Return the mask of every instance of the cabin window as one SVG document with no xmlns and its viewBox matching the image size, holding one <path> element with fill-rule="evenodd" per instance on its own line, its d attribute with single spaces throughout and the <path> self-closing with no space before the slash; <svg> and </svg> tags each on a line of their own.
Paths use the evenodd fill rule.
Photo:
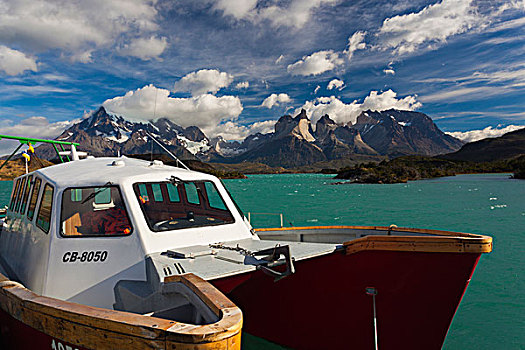
<svg viewBox="0 0 525 350">
<path fill-rule="evenodd" d="M 43 194 L 40 202 L 39 209 L 36 222 L 36 225 L 45 232 L 48 233 L 50 228 L 51 216 L 52 210 L 53 196 L 54 188 L 50 184 L 46 184 L 44 188 Z"/>
<path fill-rule="evenodd" d="M 166 186 L 170 202 L 180 202 L 180 199 L 178 191 L 176 186 L 170 183 L 167 183 Z"/>
<path fill-rule="evenodd" d="M 133 187 L 142 209 L 149 227 L 152 231 L 159 232 L 194 227 L 210 226 L 233 223 L 234 219 L 231 213 L 226 206 L 214 183 L 210 181 L 182 181 L 178 183 L 164 182 L 156 182 L 136 183 Z M 155 199 L 155 191 L 160 191 L 162 200 Z M 148 200 L 148 198 L 154 198 L 154 200 Z"/>
<path fill-rule="evenodd" d="M 19 212 L 22 196 L 25 188 L 26 182 L 26 178 L 21 178 L 20 181 L 20 185 L 16 199 L 16 201 L 14 209 L 15 212 Z"/>
<path fill-rule="evenodd" d="M 32 184 L 32 180 L 33 176 L 31 175 L 26 178 L 26 185 L 24 193 L 22 199 L 21 211 L 19 212 L 23 215 L 24 214 L 27 207 L 27 203 L 30 191 L 31 186 Z"/>
<path fill-rule="evenodd" d="M 193 182 L 189 182 L 191 183 L 184 183 L 184 186 L 186 194 L 186 198 L 188 202 L 189 203 L 198 205 L 200 204 L 200 200 L 199 198 L 196 184 Z"/>
<path fill-rule="evenodd" d="M 142 203 L 143 202 L 149 201 L 149 197 L 147 191 L 146 185 L 144 184 L 140 184 L 138 185 L 139 193 L 139 199 Z"/>
<path fill-rule="evenodd" d="M 226 210 L 226 206 L 222 198 L 219 194 L 215 186 L 210 182 L 205 182 L 204 184 L 206 191 L 208 199 L 208 202 L 210 207 L 215 209 Z"/>
<path fill-rule="evenodd" d="M 162 202 L 163 200 L 160 184 L 153 184 L 151 185 L 153 194 L 154 201 L 158 202 Z"/>
<path fill-rule="evenodd" d="M 68 237 L 91 236 L 91 237 L 104 236 L 112 236 L 129 235 L 132 231 L 132 227 L 118 186 L 106 186 L 102 187 L 94 187 L 70 188 L 65 190 L 62 197 L 61 228 L 61 234 Z"/>
<path fill-rule="evenodd" d="M 35 210 L 41 184 L 41 179 L 37 178 L 34 183 L 28 210 L 27 215 L 28 218 L 31 222 L 33 219 Z"/>
<path fill-rule="evenodd" d="M 20 184 L 20 179 L 17 179 L 15 183 L 15 185 L 11 198 L 9 206 L 10 211 L 14 211 L 14 207 L 15 205 L 18 192 Z"/>
</svg>

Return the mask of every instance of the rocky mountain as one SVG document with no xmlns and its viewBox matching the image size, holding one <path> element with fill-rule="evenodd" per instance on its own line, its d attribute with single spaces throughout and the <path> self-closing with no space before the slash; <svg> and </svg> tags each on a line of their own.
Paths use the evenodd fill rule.
<svg viewBox="0 0 525 350">
<path fill-rule="evenodd" d="M 466 144 L 462 148 L 456 152 L 440 156 L 442 158 L 453 160 L 480 162 L 487 162 L 514 158 L 521 155 L 525 155 L 525 128 L 508 133 L 496 138 L 488 138 Z"/>
<path fill-rule="evenodd" d="M 151 144 L 146 133 L 150 133 L 165 144 L 168 149 L 182 159 L 189 159 L 228 164 L 247 162 L 261 163 L 269 166 L 290 168 L 342 159 L 356 159 L 385 157 L 394 157 L 413 154 L 432 155 L 456 151 L 463 143 L 439 130 L 429 117 L 422 113 L 394 110 L 379 112 L 365 111 L 358 116 L 356 124 L 338 124 L 327 115 L 319 119 L 314 128 L 304 109 L 294 117 L 287 115 L 281 117 L 277 122 L 272 133 L 250 135 L 242 141 L 228 141 L 219 136 L 210 140 L 196 125 L 184 128 L 175 124 L 170 119 L 163 119 L 147 122 L 133 122 L 122 117 L 109 114 L 102 106 L 89 117 L 74 125 L 62 133 L 56 140 L 72 141 L 80 144 L 79 149 L 95 156 L 146 154 L 151 153 Z M 37 148 L 38 155 L 43 158 L 51 159 L 56 157 L 53 147 L 49 145 L 43 145 Z"/>
<path fill-rule="evenodd" d="M 459 149 L 463 144 L 463 142 L 441 131 L 434 123 L 431 118 L 422 113 L 409 111 L 402 111 L 391 109 L 383 112 L 377 112 L 369 111 L 363 112 L 358 116 L 356 124 L 352 127 L 358 130 L 362 137 L 363 141 L 380 154 L 395 157 L 414 154 L 423 155 L 434 155 L 446 153 Z"/>
<path fill-rule="evenodd" d="M 247 150 L 238 156 L 232 157 L 228 162 L 235 163 L 248 161 L 261 163 L 273 166 L 292 167 L 314 163 L 319 161 L 328 160 L 322 149 L 316 144 L 315 139 L 310 121 L 304 110 L 294 118 L 289 115 L 282 116 L 275 125 L 275 132 L 264 135 L 257 135 L 254 137 L 249 137 L 239 146 Z"/>
<path fill-rule="evenodd" d="M 213 153 L 210 141 L 198 127 L 194 126 L 184 128 L 175 124 L 167 119 L 161 119 L 147 123 L 132 122 L 121 117 L 108 114 L 104 107 L 100 107 L 97 111 L 87 118 L 67 129 L 56 140 L 75 142 L 80 144 L 79 150 L 85 151 L 94 156 L 114 156 L 120 154 L 146 154 L 151 152 L 151 144 L 148 140 L 146 131 L 164 143 L 169 150 L 182 159 L 197 159 L 199 155 Z M 56 157 L 56 153 L 51 145 L 42 145 L 37 148 L 37 153 L 41 158 L 52 159 Z"/>
<path fill-rule="evenodd" d="M 276 124 L 274 132 L 266 135 L 254 135 L 249 137 L 242 143 L 230 144 L 229 155 L 225 162 L 235 163 L 248 161 L 264 163 L 273 166 L 295 167 L 322 161 L 345 158 L 359 155 L 395 157 L 416 154 L 430 156 L 455 151 L 462 146 L 463 142 L 442 132 L 427 115 L 418 112 L 402 111 L 392 109 L 381 112 L 366 111 L 360 114 L 355 125 L 350 124 L 338 124 L 327 115 L 318 120 L 314 131 L 311 123 L 304 110 L 294 117 L 287 115 L 280 118 Z"/>
</svg>

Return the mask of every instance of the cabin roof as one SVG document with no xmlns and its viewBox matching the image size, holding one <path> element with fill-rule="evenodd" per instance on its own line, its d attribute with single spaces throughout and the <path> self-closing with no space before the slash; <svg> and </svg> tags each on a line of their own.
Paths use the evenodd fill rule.
<svg viewBox="0 0 525 350">
<path fill-rule="evenodd" d="M 111 157 L 91 158 L 60 164 L 40 169 L 34 172 L 41 175 L 50 182 L 61 188 L 70 187 L 96 186 L 110 182 L 117 184 L 128 180 L 135 181 L 162 181 L 167 179 L 173 175 L 184 180 L 212 180 L 216 177 L 207 174 L 166 165 L 159 163 L 154 164 L 148 161 L 137 159 L 124 157 Z"/>
</svg>

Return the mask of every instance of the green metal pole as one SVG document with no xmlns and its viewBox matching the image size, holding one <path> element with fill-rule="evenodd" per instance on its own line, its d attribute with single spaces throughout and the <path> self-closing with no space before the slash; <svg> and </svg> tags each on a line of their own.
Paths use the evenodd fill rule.
<svg viewBox="0 0 525 350">
<path fill-rule="evenodd" d="M 66 151 L 64 147 L 63 148 L 63 144 L 59 144 L 63 152 L 64 151 L 65 152 Z M 69 156 L 66 154 L 66 159 L 67 157 L 68 162 L 71 161 Z"/>
<path fill-rule="evenodd" d="M 52 144 L 61 162 L 64 163 L 64 161 L 61 155 L 60 154 L 58 149 L 54 143 Z"/>
<path fill-rule="evenodd" d="M 50 140 L 43 139 L 29 138 L 15 136 L 5 135 L 0 135 L 0 139 L 4 138 L 6 139 L 10 139 L 17 140 L 25 144 L 32 143 L 32 144 L 40 142 L 67 145 L 75 144 L 73 145 L 78 146 L 80 145 L 77 143 L 64 141 Z"/>
</svg>

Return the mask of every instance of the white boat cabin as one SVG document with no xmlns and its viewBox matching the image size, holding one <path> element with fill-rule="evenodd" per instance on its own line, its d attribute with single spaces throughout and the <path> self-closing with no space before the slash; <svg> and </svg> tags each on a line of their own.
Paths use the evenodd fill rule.
<svg viewBox="0 0 525 350">
<path fill-rule="evenodd" d="M 158 161 L 149 162 L 125 157 L 115 158 L 89 158 L 44 168 L 15 179 L 6 217 L 0 235 L 0 263 L 7 275 L 38 294 L 99 307 L 122 309 L 142 313 L 147 311 L 148 298 L 160 290 L 163 277 L 191 272 L 208 281 L 254 270 L 260 265 L 269 261 L 257 258 L 258 253 L 276 247 L 277 242 L 260 240 L 221 182 L 211 175 L 165 165 Z M 333 252 L 336 244 L 289 243 L 296 260 Z M 288 251 L 287 264 L 293 266 Z"/>
</svg>

